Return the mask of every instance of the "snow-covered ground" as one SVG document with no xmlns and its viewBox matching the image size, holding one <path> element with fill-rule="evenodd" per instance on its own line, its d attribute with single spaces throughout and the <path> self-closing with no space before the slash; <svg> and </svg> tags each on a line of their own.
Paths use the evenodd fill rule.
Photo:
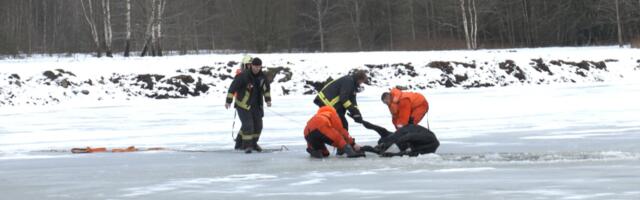
<svg viewBox="0 0 640 200">
<path fill-rule="evenodd" d="M 310 159 L 306 153 L 302 130 L 307 120 L 318 108 L 312 104 L 313 95 L 294 94 L 274 97 L 274 106 L 265 111 L 265 127 L 261 140 L 262 147 L 270 148 L 288 147 L 288 151 L 252 154 L 228 151 L 232 146 L 232 129 L 238 131 L 239 121 L 233 126 L 233 111 L 223 109 L 223 93 L 208 92 L 204 95 L 182 99 L 156 100 L 145 98 L 132 98 L 127 101 L 98 101 L 91 95 L 69 98 L 59 103 L 45 106 L 21 105 L 0 107 L 0 190 L 3 199 L 314 199 L 559 199 L 640 199 L 640 103 L 640 81 L 636 80 L 637 51 L 630 49 L 602 48 L 570 49 L 517 49 L 513 50 L 380 53 L 309 54 L 277 55 L 288 60 L 306 59 L 308 63 L 337 63 L 319 75 L 346 73 L 349 69 L 338 68 L 344 64 L 423 63 L 441 59 L 424 59 L 424 55 L 438 55 L 444 60 L 480 59 L 488 53 L 502 62 L 508 55 L 518 63 L 517 57 L 522 57 L 525 63 L 533 55 L 546 60 L 563 59 L 579 62 L 583 60 L 618 59 L 617 64 L 607 64 L 609 71 L 596 74 L 601 80 L 537 84 L 522 82 L 508 86 L 466 89 L 438 87 L 422 90 L 431 106 L 428 118 L 422 125 L 431 127 L 442 143 L 437 153 L 413 158 L 403 157 L 383 158 L 370 154 L 365 158 L 351 159 L 333 156 L 323 160 Z M 104 69 L 110 62 L 91 58 L 57 61 L 47 58 L 1 61 L 3 74 L 19 74 L 24 79 L 41 71 L 60 68 L 74 73 L 79 77 L 92 77 L 114 73 L 174 73 L 176 69 L 197 68 L 205 63 L 193 57 L 183 65 L 176 64 L 185 57 L 146 59 L 119 59 L 112 68 Z M 390 115 L 378 98 L 387 85 L 406 84 L 407 79 L 398 78 L 376 85 L 368 86 L 357 98 L 365 120 L 391 128 Z M 129 153 L 70 154 L 69 149 L 76 147 L 126 147 L 132 145 L 140 148 L 163 147 L 180 151 L 154 151 Z M 373 144 L 377 139 L 376 133 L 350 121 L 352 134 L 360 144 Z M 150 67 L 130 68 L 118 66 L 142 61 L 159 65 L 158 69 Z M 266 63 L 273 63 L 275 55 L 260 55 Z M 240 55 L 228 56 L 227 60 L 237 60 Z M 369 58 L 368 62 L 353 62 L 365 58 Z M 93 63 L 97 68 L 82 68 Z M 295 78 L 298 69 L 291 67 Z"/>
<path fill-rule="evenodd" d="M 398 85 L 418 90 L 449 87 L 468 88 L 521 85 L 572 83 L 613 82 L 640 79 L 640 49 L 609 47 L 583 48 L 500 49 L 496 50 L 461 51 L 383 52 L 292 54 L 251 54 L 261 58 L 267 70 L 273 75 L 272 95 L 292 95 L 311 94 L 329 78 L 335 79 L 355 69 L 367 69 L 371 78 L 369 88 L 387 88 Z M 211 54 L 161 57 L 95 58 L 84 55 L 76 55 L 68 57 L 35 57 L 28 59 L 17 59 L 0 60 L 0 107 L 22 105 L 48 105 L 78 99 L 85 102 L 106 101 L 125 101 L 141 98 L 187 98 L 197 96 L 223 96 L 243 55 Z"/>
</svg>

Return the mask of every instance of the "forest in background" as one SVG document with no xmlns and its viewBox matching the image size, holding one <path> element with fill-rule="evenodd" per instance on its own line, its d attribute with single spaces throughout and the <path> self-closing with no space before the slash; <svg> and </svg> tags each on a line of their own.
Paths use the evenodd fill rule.
<svg viewBox="0 0 640 200">
<path fill-rule="evenodd" d="M 168 54 L 185 54 L 209 52 L 324 52 L 425 50 L 540 47 L 553 46 L 628 45 L 637 47 L 640 43 L 640 0 L 178 0 L 0 0 L 0 55 L 10 56 L 40 54 L 92 53 L 98 56 L 111 56 L 118 53 L 127 56 L 160 56 Z"/>
</svg>

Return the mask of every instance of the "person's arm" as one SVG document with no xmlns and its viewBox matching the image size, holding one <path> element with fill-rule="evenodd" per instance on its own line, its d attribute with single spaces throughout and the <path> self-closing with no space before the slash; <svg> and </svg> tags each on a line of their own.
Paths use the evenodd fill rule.
<svg viewBox="0 0 640 200">
<path fill-rule="evenodd" d="M 335 129 L 337 129 L 337 130 L 339 134 L 345 141 L 347 143 L 351 145 L 353 145 L 355 144 L 355 140 L 350 136 L 347 130 L 343 128 L 343 125 L 340 118 L 336 113 L 332 113 L 330 118 L 330 122 Z"/>
<path fill-rule="evenodd" d="M 229 87 L 226 99 L 225 107 L 228 109 L 233 101 L 234 96 L 234 92 L 235 94 L 242 83 L 244 78 L 244 76 L 241 74 L 238 75 L 237 74 Z"/>
<path fill-rule="evenodd" d="M 360 111 L 357 105 L 356 96 L 354 93 L 351 97 L 351 99 L 349 100 L 351 103 L 350 107 L 347 108 L 347 109 L 351 115 L 349 116 L 353 118 L 355 122 L 360 123 L 364 122 Z"/>
<path fill-rule="evenodd" d="M 395 128 L 400 128 L 407 125 L 409 123 L 409 119 L 411 112 L 411 102 L 408 98 L 404 98 L 399 101 L 398 106 L 398 115 L 394 125 L 397 127 Z"/>
<path fill-rule="evenodd" d="M 268 107 L 271 107 L 271 101 L 270 86 L 270 82 L 266 80 L 265 81 L 264 85 L 262 89 L 263 89 L 264 99 Z"/>
<path fill-rule="evenodd" d="M 349 111 L 349 115 L 354 121 L 358 123 L 362 123 L 362 116 L 358 108 L 356 99 L 355 90 L 356 89 L 354 84 L 353 84 L 349 81 L 342 83 L 343 84 L 340 88 L 340 95 L 339 93 L 340 100 L 338 103 L 347 110 Z"/>
</svg>

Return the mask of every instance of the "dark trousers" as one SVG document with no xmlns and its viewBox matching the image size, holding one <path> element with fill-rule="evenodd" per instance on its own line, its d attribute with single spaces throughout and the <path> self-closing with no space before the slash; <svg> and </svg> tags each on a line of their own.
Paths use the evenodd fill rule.
<svg viewBox="0 0 640 200">
<path fill-rule="evenodd" d="M 393 134 L 386 138 L 388 142 L 395 143 L 399 146 L 402 151 L 406 150 L 406 148 L 411 148 L 411 152 L 413 155 L 431 153 L 435 152 L 439 146 L 439 142 L 429 130 L 429 133 L 421 132 L 408 132 L 404 134 Z"/>
<path fill-rule="evenodd" d="M 370 123 L 364 120 L 363 124 L 365 128 L 373 130 L 379 134 L 381 138 L 378 142 L 379 146 L 384 146 L 383 143 L 388 145 L 393 144 L 397 144 L 401 151 L 405 151 L 406 149 L 411 148 L 411 151 L 406 153 L 411 156 L 417 156 L 418 154 L 435 153 L 435 152 L 439 146 L 439 141 L 433 132 L 423 127 L 416 125 L 408 125 L 395 133 L 391 132 L 384 128 Z M 365 149 L 375 153 L 382 153 L 389 146 L 385 146 L 384 149 L 365 148 Z"/>
<path fill-rule="evenodd" d="M 307 142 L 308 149 L 307 150 L 310 154 L 312 151 L 316 151 L 320 150 L 325 157 L 329 155 L 329 152 L 325 144 L 329 144 L 330 145 L 334 143 L 333 141 L 318 130 L 316 130 L 309 133 L 309 134 L 304 137 Z"/>
<path fill-rule="evenodd" d="M 250 110 L 246 110 L 242 108 L 236 108 L 239 117 L 242 124 L 239 135 L 240 139 L 244 141 L 250 141 L 255 139 L 256 143 L 260 136 L 263 126 L 263 112 L 261 108 L 253 108 L 253 106 Z"/>
</svg>

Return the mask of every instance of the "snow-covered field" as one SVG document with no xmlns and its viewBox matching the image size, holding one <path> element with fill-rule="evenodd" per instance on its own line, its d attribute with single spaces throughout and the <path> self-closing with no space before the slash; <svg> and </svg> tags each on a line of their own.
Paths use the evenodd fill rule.
<svg viewBox="0 0 640 200">
<path fill-rule="evenodd" d="M 303 127 L 316 108 L 312 103 L 313 96 L 296 93 L 274 96 L 274 106 L 265 111 L 265 124 L 261 144 L 267 148 L 289 147 L 287 151 L 247 155 L 227 150 L 232 148 L 232 127 L 238 130 L 239 122 L 233 127 L 233 111 L 223 109 L 223 94 L 210 91 L 200 96 L 181 99 L 156 100 L 122 96 L 98 101 L 93 92 L 88 95 L 69 98 L 56 104 L 0 106 L 0 191 L 3 199 L 305 199 L 559 199 L 640 199 L 640 91 L 637 49 L 597 48 L 567 48 L 470 51 L 318 54 L 260 55 L 266 63 L 275 63 L 280 57 L 284 60 L 299 60 L 327 67 L 326 72 L 314 72 L 321 76 L 348 72 L 351 65 L 404 63 L 413 62 L 417 67 L 434 60 L 456 61 L 513 59 L 517 63 L 527 63 L 532 56 L 546 60 L 563 59 L 572 61 L 618 59 L 607 64 L 607 72 L 597 71 L 576 83 L 551 81 L 540 85 L 535 82 L 519 81 L 506 87 L 462 88 L 433 87 L 421 91 L 429 100 L 431 107 L 428 117 L 422 124 L 431 128 L 442 142 L 437 154 L 414 157 L 383 158 L 370 154 L 366 158 L 350 159 L 335 156 L 322 160 L 310 159 L 304 150 Z M 114 73 L 145 73 L 172 74 L 178 69 L 195 68 L 206 65 L 201 56 L 190 56 L 191 62 L 184 57 L 114 59 L 105 61 L 92 58 L 65 59 L 37 58 L 26 60 L 3 60 L 0 74 L 19 74 L 22 79 L 40 74 L 45 70 L 64 69 L 84 79 Z M 380 93 L 390 85 L 430 81 L 428 70 L 416 67 L 417 79 L 401 76 L 367 87 L 357 98 L 365 120 L 391 128 L 390 115 L 379 99 Z M 131 146 L 142 148 L 163 147 L 180 151 L 154 151 L 130 153 L 71 154 L 68 149 L 85 146 L 114 148 Z M 351 132 L 360 144 L 374 144 L 378 135 L 351 121 Z M 571 75 L 550 67 L 554 74 L 544 80 Z M 241 55 L 215 55 L 222 60 L 238 60 Z M 138 62 L 157 63 L 158 67 L 132 67 Z M 529 78 L 537 75 L 523 64 L 518 64 Z M 292 66 L 293 78 L 306 71 Z M 3 93 L 16 88 L 1 82 Z M 275 85 L 296 88 L 293 81 Z M 229 80 L 218 83 L 219 90 L 223 90 Z M 30 96 L 36 94 L 26 91 L 19 94 Z M 50 89 L 54 92 L 62 91 L 57 87 Z M 98 86 L 86 89 L 99 91 Z M 461 66 L 453 71 L 468 69 Z M 327 78 L 313 76 L 319 81 Z M 309 67 L 314 70 L 324 67 Z"/>
</svg>

